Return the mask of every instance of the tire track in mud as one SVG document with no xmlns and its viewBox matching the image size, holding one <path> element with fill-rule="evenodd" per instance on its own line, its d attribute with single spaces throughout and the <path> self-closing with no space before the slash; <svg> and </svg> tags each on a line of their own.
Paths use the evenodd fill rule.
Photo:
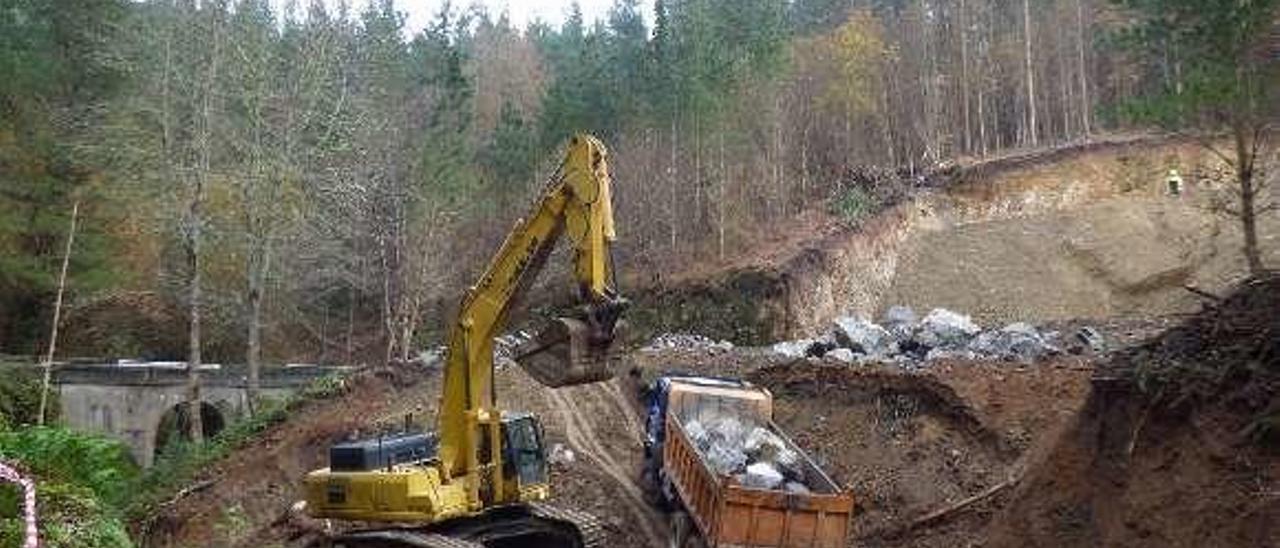
<svg viewBox="0 0 1280 548">
<path fill-rule="evenodd" d="M 636 415 L 636 411 L 627 400 L 618 386 L 616 382 L 608 382 L 601 385 L 614 404 L 616 404 L 621 415 L 626 423 L 627 430 L 631 438 L 638 443 L 643 442 L 639 437 L 639 433 L 645 431 Z"/>
<path fill-rule="evenodd" d="M 580 411 L 575 402 L 557 390 L 549 389 L 544 392 L 548 401 L 560 415 L 565 427 L 569 443 L 590 460 L 619 485 L 624 496 L 619 499 L 635 519 L 651 546 L 663 546 L 665 541 L 664 529 L 654 511 L 646 501 L 642 492 L 625 467 L 621 466 L 597 435 L 589 419 Z M 583 391 L 593 391 L 595 387 L 585 387 Z M 630 423 L 634 422 L 634 418 L 623 419 Z M 631 430 L 632 437 L 636 434 L 637 430 Z"/>
</svg>

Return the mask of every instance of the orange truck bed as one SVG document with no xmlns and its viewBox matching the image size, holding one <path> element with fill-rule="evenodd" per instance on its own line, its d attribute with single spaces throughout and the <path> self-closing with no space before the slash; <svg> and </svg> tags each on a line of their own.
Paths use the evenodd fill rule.
<svg viewBox="0 0 1280 548">
<path fill-rule="evenodd" d="M 684 507 L 709 547 L 846 547 L 850 519 L 854 506 L 853 496 L 844 492 L 771 421 L 772 401 L 767 391 L 756 389 L 763 397 L 749 395 L 741 401 L 731 391 L 715 390 L 709 400 L 703 389 L 695 388 L 692 394 L 672 394 L 672 407 L 665 417 L 667 438 L 663 451 L 663 466 Z M 714 402 L 717 414 L 731 408 L 738 415 L 751 415 L 752 420 L 766 426 L 802 458 L 811 493 L 800 494 L 786 491 L 749 488 L 730 477 L 716 474 L 694 446 L 680 419 L 682 406 L 703 405 L 708 401 Z"/>
</svg>

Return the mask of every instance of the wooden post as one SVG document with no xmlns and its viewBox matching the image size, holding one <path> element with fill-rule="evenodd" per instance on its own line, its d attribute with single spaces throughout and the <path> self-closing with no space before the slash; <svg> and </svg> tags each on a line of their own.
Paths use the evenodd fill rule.
<svg viewBox="0 0 1280 548">
<path fill-rule="evenodd" d="M 44 425 L 47 406 L 48 394 L 50 389 L 52 364 L 56 348 L 60 319 L 60 315 L 69 263 L 69 259 L 72 249 L 77 222 L 79 201 L 77 199 L 74 204 L 60 272 L 49 341 L 43 367 L 43 378 L 37 422 L 38 425 Z"/>
</svg>

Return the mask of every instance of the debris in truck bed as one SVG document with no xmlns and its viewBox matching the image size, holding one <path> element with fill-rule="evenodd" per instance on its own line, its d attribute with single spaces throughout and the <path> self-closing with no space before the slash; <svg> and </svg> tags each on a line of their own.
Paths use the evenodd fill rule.
<svg viewBox="0 0 1280 548">
<path fill-rule="evenodd" d="M 760 489 L 773 490 L 778 488 L 784 481 L 782 474 L 773 466 L 767 462 L 756 462 L 746 466 L 745 473 L 735 476 L 744 486 Z"/>
<path fill-rule="evenodd" d="M 730 416 L 719 416 L 705 421 L 691 420 L 683 424 L 685 431 L 708 465 L 719 475 L 731 476 L 749 487 L 765 489 L 779 489 L 785 480 L 798 483 L 808 489 L 800 455 L 790 448 L 783 439 L 765 427 Z"/>
</svg>

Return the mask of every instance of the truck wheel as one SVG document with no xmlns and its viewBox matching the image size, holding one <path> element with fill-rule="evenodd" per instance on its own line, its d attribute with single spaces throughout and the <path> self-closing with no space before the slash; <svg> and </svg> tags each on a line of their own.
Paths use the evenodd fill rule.
<svg viewBox="0 0 1280 548">
<path fill-rule="evenodd" d="M 706 545 L 689 515 L 683 511 L 676 511 L 671 514 L 670 521 L 671 530 L 670 531 L 668 544 L 669 548 L 705 548 Z"/>
<path fill-rule="evenodd" d="M 678 504 L 679 499 L 674 484 L 668 476 L 664 473 L 660 473 L 659 488 L 659 492 L 665 506 L 669 508 Z"/>
<path fill-rule="evenodd" d="M 670 529 L 668 539 L 668 548 L 685 548 L 693 527 L 692 522 L 688 515 L 682 511 L 675 511 L 670 516 Z"/>
</svg>

